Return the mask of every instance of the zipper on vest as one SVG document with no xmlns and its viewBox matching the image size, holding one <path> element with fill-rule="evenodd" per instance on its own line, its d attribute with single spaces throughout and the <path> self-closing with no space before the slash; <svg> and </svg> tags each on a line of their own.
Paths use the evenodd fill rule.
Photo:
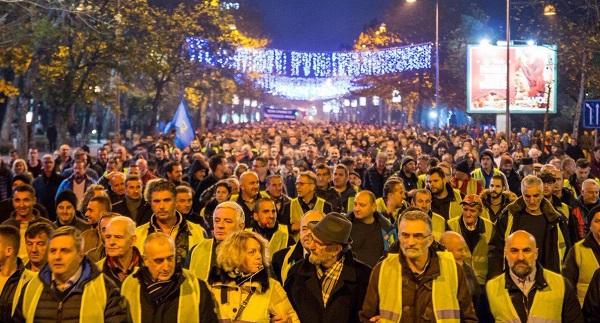
<svg viewBox="0 0 600 323">
<path fill-rule="evenodd" d="M 58 310 L 57 308 L 58 316 L 58 320 L 59 322 L 62 321 L 62 313 L 63 305 L 63 301 L 60 301 L 58 304 Z"/>
</svg>

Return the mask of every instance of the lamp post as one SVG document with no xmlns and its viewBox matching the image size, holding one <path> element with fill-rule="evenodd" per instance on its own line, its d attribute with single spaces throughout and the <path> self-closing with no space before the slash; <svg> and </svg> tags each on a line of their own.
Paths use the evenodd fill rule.
<svg viewBox="0 0 600 323">
<path fill-rule="evenodd" d="M 509 141 L 510 131 L 511 127 L 510 126 L 510 0 L 506 0 L 506 123 L 505 134 L 507 142 Z"/>
<path fill-rule="evenodd" d="M 439 56 L 439 0 L 435 0 L 435 106 L 436 114 L 439 115 Z M 417 1 L 415 0 L 405 0 L 410 3 Z M 436 123 L 436 130 L 439 125 L 439 119 Z"/>
</svg>

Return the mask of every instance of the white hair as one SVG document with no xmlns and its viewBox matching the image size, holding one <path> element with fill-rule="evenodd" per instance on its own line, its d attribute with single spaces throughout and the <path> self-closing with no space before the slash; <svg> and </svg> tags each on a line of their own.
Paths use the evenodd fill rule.
<svg viewBox="0 0 600 323">
<path fill-rule="evenodd" d="M 120 216 L 113 217 L 109 222 L 107 226 L 113 223 L 114 222 L 122 222 L 126 224 L 126 228 L 128 233 L 133 236 L 133 235 L 137 234 L 135 233 L 136 229 L 136 225 L 134 221 L 130 218 L 125 216 L 119 215 Z"/>
<path fill-rule="evenodd" d="M 244 212 L 242 208 L 238 203 L 231 201 L 226 201 L 217 205 L 213 213 L 214 215 L 217 211 L 217 210 L 226 208 L 233 209 L 236 213 L 237 217 L 238 225 L 244 223 L 245 223 L 245 216 Z"/>
</svg>

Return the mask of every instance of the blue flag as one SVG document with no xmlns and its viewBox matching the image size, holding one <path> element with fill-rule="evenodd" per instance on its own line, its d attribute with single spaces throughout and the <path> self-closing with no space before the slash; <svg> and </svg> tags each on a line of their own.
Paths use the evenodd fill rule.
<svg viewBox="0 0 600 323">
<path fill-rule="evenodd" d="M 175 144 L 178 148 L 183 149 L 189 146 L 194 139 L 195 135 L 192 124 L 192 121 L 189 115 L 188 110 L 183 98 L 182 98 L 175 114 L 173 120 L 170 124 L 176 129 L 175 140 Z"/>
</svg>

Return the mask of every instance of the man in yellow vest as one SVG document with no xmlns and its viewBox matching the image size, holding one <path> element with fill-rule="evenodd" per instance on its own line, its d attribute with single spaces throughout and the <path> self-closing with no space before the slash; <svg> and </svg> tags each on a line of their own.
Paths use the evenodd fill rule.
<svg viewBox="0 0 600 323">
<path fill-rule="evenodd" d="M 436 252 L 431 246 L 434 241 L 432 234 L 431 221 L 428 215 L 420 211 L 407 211 L 402 216 L 398 228 L 401 253 L 396 254 L 391 253 L 374 267 L 363 306 L 359 315 L 362 322 L 418 322 L 422 321 L 467 322 L 477 322 L 469 288 L 462 267 L 456 263 L 451 252 Z"/>
<path fill-rule="evenodd" d="M 433 212 L 439 214 L 447 220 L 455 217 L 459 217 L 462 213 L 462 209 L 460 203 L 462 199 L 459 191 L 453 188 L 448 181 L 450 180 L 446 175 L 441 167 L 437 166 L 430 169 L 426 178 L 426 187 L 430 190 L 432 197 L 432 201 L 431 208 Z"/>
<path fill-rule="evenodd" d="M 476 168 L 471 174 L 472 177 L 477 180 L 480 181 L 484 188 L 488 188 L 490 184 L 492 176 L 498 174 L 498 175 L 503 174 L 498 168 L 494 167 L 493 152 L 487 149 L 480 153 L 480 168 Z"/>
<path fill-rule="evenodd" d="M 415 191 L 415 194 L 411 202 L 411 206 L 419 209 L 423 212 L 429 215 L 432 223 L 432 234 L 435 240 L 438 241 L 443 233 L 448 230 L 450 230 L 445 219 L 440 215 L 436 213 L 432 212 L 431 207 L 432 199 L 432 195 L 430 191 L 426 189 L 419 189 Z"/>
<path fill-rule="evenodd" d="M 206 280 L 212 268 L 217 266 L 216 259 L 216 248 L 218 244 L 226 239 L 233 233 L 245 229 L 245 217 L 244 212 L 240 205 L 232 201 L 226 201 L 217 205 L 213 214 L 213 239 L 207 239 L 199 243 L 191 248 L 185 260 L 183 267 L 188 269 L 201 279 Z"/>
<path fill-rule="evenodd" d="M 82 234 L 78 230 L 70 226 L 64 226 L 54 231 L 50 237 L 48 259 L 48 264 L 33 278 L 24 287 L 13 317 L 16 322 L 38 322 L 42 321 L 51 322 L 68 321 L 91 322 L 127 322 L 127 310 L 116 286 L 112 280 L 108 278 L 84 255 Z"/>
<path fill-rule="evenodd" d="M 540 262 L 545 269 L 560 273 L 566 252 L 570 247 L 570 243 L 566 218 L 556 211 L 552 204 L 543 197 L 543 181 L 534 175 L 528 175 L 522 180 L 521 188 L 523 195 L 509 205 L 496 222 L 496 228 L 489 243 L 488 266 L 488 280 L 503 272 L 505 242 L 508 236 L 515 231 L 522 230 L 529 232 L 538 240 L 538 248 L 541 255 Z"/>
<path fill-rule="evenodd" d="M 215 307 L 211 293 L 205 282 L 187 270 L 182 268 L 176 264 L 176 249 L 173 241 L 167 234 L 157 232 L 149 235 L 143 245 L 143 255 L 144 265 L 135 273 L 125 279 L 122 286 L 121 293 L 127 301 L 133 323 L 149 322 L 153 321 L 170 322 L 217 322 Z"/>
<path fill-rule="evenodd" d="M 18 229 L 13 226 L 4 225 L 0 225 L 0 301 L 2 305 L 0 308 L 0 322 L 10 322 L 15 308 L 21 294 L 23 285 L 32 279 L 37 274 L 25 268 L 23 262 L 18 256 L 20 245 L 20 234 Z"/>
<path fill-rule="evenodd" d="M 349 212 L 353 210 L 354 199 L 357 193 L 358 189 L 353 185 L 349 181 L 349 170 L 347 166 L 339 162 L 334 168 L 333 173 L 333 186 L 335 190 L 337 190 L 341 197 L 341 213 L 347 214 Z"/>
<path fill-rule="evenodd" d="M 520 230 L 512 233 L 507 237 L 504 253 L 508 266 L 501 275 L 487 282 L 486 288 L 491 311 L 496 322 L 583 322 L 582 312 L 574 289 L 567 279 L 556 273 L 545 269 L 537 262 L 538 256 L 538 250 L 534 236 L 525 231 Z"/>
<path fill-rule="evenodd" d="M 455 170 L 454 177 L 451 178 L 450 182 L 453 188 L 458 189 L 463 195 L 472 194 L 479 194 L 483 191 L 483 187 L 479 181 L 470 176 L 468 161 L 464 160 L 457 164 Z"/>
<path fill-rule="evenodd" d="M 274 202 L 269 198 L 260 198 L 256 203 L 253 215 L 253 220 L 251 226 L 247 228 L 247 230 L 256 232 L 269 241 L 269 252 L 273 253 L 294 244 L 294 241 L 288 230 L 287 226 L 278 223 L 277 218 L 277 212 Z"/>
<path fill-rule="evenodd" d="M 316 175 L 310 171 L 306 171 L 299 174 L 296 181 L 297 196 L 284 206 L 280 223 L 290 225 L 290 230 L 295 236 L 300 230 L 300 221 L 303 214 L 310 210 L 316 210 L 327 214 L 333 211 L 331 204 L 323 199 L 317 197 L 315 193 L 316 189 L 317 181 Z"/>
<path fill-rule="evenodd" d="M 155 232 L 163 232 L 170 235 L 175 242 L 177 253 L 177 261 L 180 262 L 186 257 L 190 248 L 206 239 L 204 235 L 204 231 L 201 226 L 186 220 L 176 209 L 176 188 L 175 184 L 166 180 L 159 180 L 152 183 L 148 189 L 146 199 L 151 206 L 154 213 L 151 217 L 150 222 L 137 227 L 136 232 L 137 239 L 135 244 L 138 250 L 142 250 L 143 243 L 148 235 Z"/>
<path fill-rule="evenodd" d="M 596 206 L 590 212 L 589 232 L 584 239 L 574 244 L 568 253 L 565 259 L 563 269 L 563 276 L 569 280 L 572 285 L 576 287 L 578 298 L 582 306 L 587 291 L 594 273 L 600 266 L 600 206 Z"/>
<path fill-rule="evenodd" d="M 301 220 L 300 238 L 297 243 L 293 246 L 288 247 L 274 253 L 272 257 L 272 268 L 276 279 L 283 285 L 285 282 L 291 267 L 297 262 L 303 259 L 309 252 L 308 243 L 309 245 L 308 235 L 311 231 L 308 227 L 308 223 L 316 223 L 322 219 L 325 215 L 324 213 L 318 211 L 310 210 L 304 214 Z"/>
</svg>

